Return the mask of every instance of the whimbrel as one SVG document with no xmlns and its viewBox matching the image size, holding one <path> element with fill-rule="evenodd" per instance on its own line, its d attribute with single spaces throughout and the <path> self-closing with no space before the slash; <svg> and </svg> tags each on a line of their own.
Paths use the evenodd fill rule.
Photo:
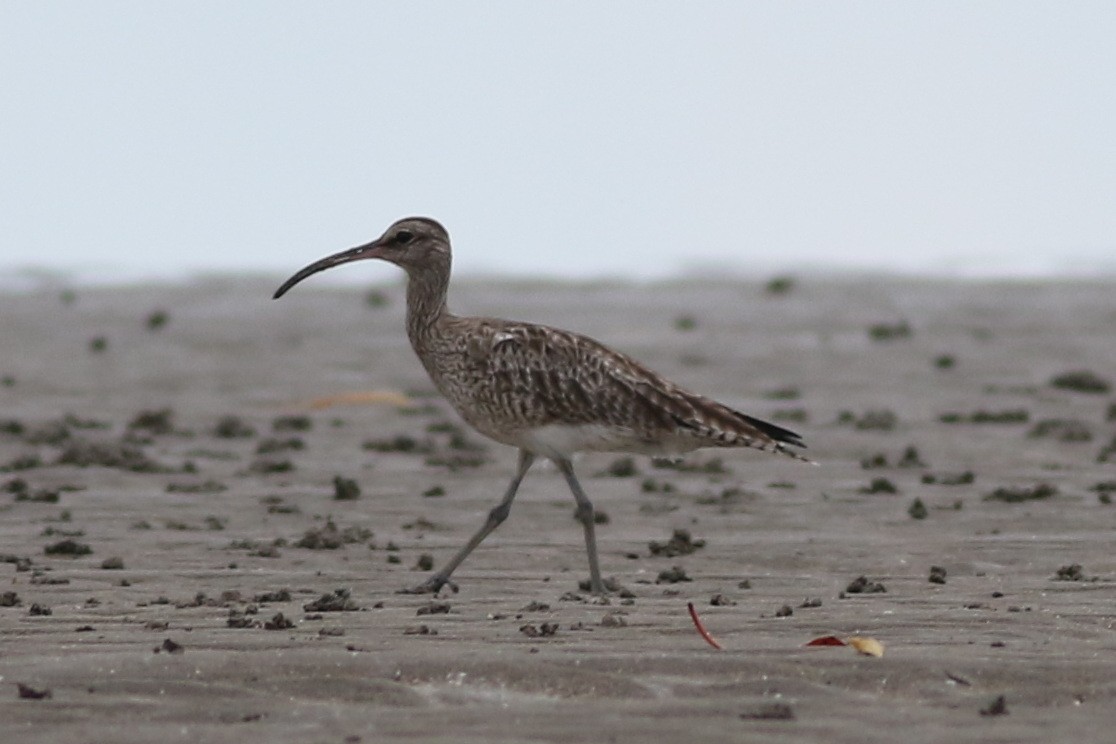
<svg viewBox="0 0 1116 744">
<path fill-rule="evenodd" d="M 434 384 L 465 421 L 484 436 L 519 449 L 517 470 L 498 505 L 490 511 L 483 525 L 442 569 L 410 592 L 436 592 L 449 583 L 454 570 L 507 517 L 519 485 L 537 457 L 549 458 L 563 475 L 576 501 L 576 517 L 583 526 L 593 594 L 603 594 L 594 529 L 594 509 L 575 475 L 571 456 L 586 451 L 674 455 L 705 447 L 749 447 L 807 460 L 787 447 L 805 447 L 797 433 L 747 415 L 670 382 L 633 359 L 583 335 L 540 325 L 483 317 L 457 317 L 447 309 L 446 300 L 451 271 L 451 247 L 447 231 L 433 219 L 414 217 L 395 222 L 377 240 L 316 261 L 294 274 L 273 294 L 276 299 L 307 277 L 334 266 L 365 259 L 381 259 L 401 267 L 408 275 L 406 325 L 410 343 Z"/>
</svg>

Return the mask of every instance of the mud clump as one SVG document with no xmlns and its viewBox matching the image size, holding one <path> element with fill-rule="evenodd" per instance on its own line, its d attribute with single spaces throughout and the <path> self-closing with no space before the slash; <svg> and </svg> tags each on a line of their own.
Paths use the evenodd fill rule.
<svg viewBox="0 0 1116 744">
<path fill-rule="evenodd" d="M 434 451 L 433 441 L 425 440 L 418 440 L 411 436 L 404 434 L 400 434 L 386 439 L 366 440 L 362 445 L 364 450 L 383 453 L 429 454 Z"/>
<path fill-rule="evenodd" d="M 228 488 L 224 483 L 210 479 L 201 482 L 193 483 L 168 483 L 165 489 L 167 493 L 219 493 L 224 491 Z"/>
<path fill-rule="evenodd" d="M 310 613 L 323 612 L 357 611 L 361 608 L 350 598 L 350 589 L 342 588 L 330 593 L 324 594 L 318 599 L 304 605 L 303 610 Z"/>
<path fill-rule="evenodd" d="M 850 411 L 841 411 L 838 415 L 836 424 L 844 426 L 849 426 L 862 431 L 891 431 L 898 425 L 898 416 L 892 411 L 888 409 L 867 410 L 859 416 Z"/>
<path fill-rule="evenodd" d="M 355 500 L 359 498 L 361 494 L 361 490 L 357 482 L 353 479 L 345 478 L 339 475 L 333 478 L 334 494 L 334 500 Z"/>
<path fill-rule="evenodd" d="M 6 482 L 0 489 L 14 495 L 15 501 L 22 502 L 56 503 L 60 501 L 61 488 L 41 488 L 32 490 L 27 482 L 21 478 L 15 478 Z"/>
<path fill-rule="evenodd" d="M 706 545 L 706 541 L 702 539 L 694 540 L 688 530 L 682 529 L 675 529 L 667 542 L 650 541 L 649 546 L 650 555 L 660 557 L 677 557 L 691 554 Z"/>
<path fill-rule="evenodd" d="M 1069 443 L 1090 442 L 1093 438 L 1093 434 L 1089 427 L 1082 421 L 1071 419 L 1043 419 L 1036 423 L 1026 436 L 1030 438 L 1051 438 L 1057 441 Z"/>
<path fill-rule="evenodd" d="M 36 454 L 19 455 L 0 467 L 0 472 L 14 472 L 34 469 L 43 466 L 41 458 Z"/>
<path fill-rule="evenodd" d="M 764 290 L 767 295 L 782 295 L 787 294 L 796 288 L 797 280 L 792 276 L 782 275 L 771 278 L 765 283 Z"/>
<path fill-rule="evenodd" d="M 917 520 L 925 519 L 928 515 L 928 510 L 924 503 L 921 499 L 916 497 L 909 507 L 908 509 L 908 513 L 911 518 Z"/>
<path fill-rule="evenodd" d="M 151 331 L 156 331 L 160 330 L 166 326 L 170 319 L 169 313 L 161 309 L 156 309 L 149 314 L 145 321 L 146 328 Z"/>
<path fill-rule="evenodd" d="M 226 627 L 233 629 L 247 629 L 259 627 L 258 621 L 249 616 L 247 612 L 243 612 L 235 609 L 231 609 L 226 620 Z"/>
<path fill-rule="evenodd" d="M 249 469 L 250 472 L 263 475 L 290 472 L 295 470 L 294 463 L 288 459 L 275 459 L 263 457 L 255 460 L 250 464 Z"/>
<path fill-rule="evenodd" d="M 979 711 L 981 716 L 991 716 L 1008 715 L 1008 710 L 1006 704 L 1006 700 L 1004 695 L 999 695 L 987 706 Z"/>
<path fill-rule="evenodd" d="M 1030 420 L 1030 412 L 1025 409 L 1008 409 L 995 411 L 979 409 L 967 414 L 952 412 L 944 413 L 939 416 L 939 422 L 949 424 L 1003 425 L 1008 425 L 1026 423 Z"/>
<path fill-rule="evenodd" d="M 23 436 L 26 430 L 26 426 L 22 422 L 17 419 L 5 419 L 0 421 L 0 433 L 6 434 L 17 437 Z"/>
<path fill-rule="evenodd" d="M 482 455 L 449 454 L 447 455 L 432 455 L 425 458 L 424 463 L 430 466 L 447 468 L 451 472 L 456 472 L 464 468 L 474 468 L 482 466 L 486 462 L 486 458 Z"/>
<path fill-rule="evenodd" d="M 743 720 L 774 721 L 791 721 L 795 720 L 795 715 L 791 706 L 786 703 L 764 703 L 739 714 L 739 718 Z"/>
<path fill-rule="evenodd" d="M 552 637 L 556 635 L 559 628 L 558 623 L 549 623 L 545 622 L 537 625 L 530 623 L 524 625 L 519 628 L 520 632 L 530 638 L 537 638 Z"/>
<path fill-rule="evenodd" d="M 351 526 L 340 530 L 332 520 L 328 520 L 324 526 L 307 530 L 294 546 L 300 548 L 315 550 L 336 550 L 347 544 L 364 543 L 373 537 L 372 531 L 362 527 Z"/>
<path fill-rule="evenodd" d="M 255 452 L 260 455 L 272 454 L 287 451 L 300 451 L 305 449 L 305 441 L 299 437 L 290 437 L 285 439 L 273 437 L 269 437 L 260 441 Z"/>
<path fill-rule="evenodd" d="M 78 439 L 65 446 L 56 463 L 81 467 L 99 466 L 137 472 L 150 473 L 167 472 L 169 469 L 152 460 L 137 447 L 121 442 L 97 441 Z"/>
<path fill-rule="evenodd" d="M 1111 389 L 1111 384 L 1107 379 L 1103 378 L 1088 370 L 1076 370 L 1067 372 L 1054 376 L 1050 381 L 1050 385 L 1055 388 L 1075 392 L 1089 394 L 1107 394 Z"/>
<path fill-rule="evenodd" d="M 281 612 L 275 614 L 272 618 L 264 622 L 263 627 L 266 630 L 283 630 L 290 629 L 295 627 L 295 623 L 289 619 Z"/>
<path fill-rule="evenodd" d="M 159 647 L 155 649 L 156 654 L 162 651 L 171 654 L 181 654 L 185 652 L 185 647 L 170 638 L 166 638 Z"/>
<path fill-rule="evenodd" d="M 272 430 L 275 432 L 307 432 L 311 430 L 313 426 L 313 421 L 309 416 L 303 415 L 287 415 L 276 417 L 272 422 Z"/>
<path fill-rule="evenodd" d="M 925 473 L 921 478 L 921 483 L 929 485 L 954 486 L 972 484 L 975 480 L 975 474 L 971 471 L 966 471 L 959 473 L 947 473 L 941 474 Z"/>
<path fill-rule="evenodd" d="M 416 610 L 416 616 L 443 614 L 449 614 L 451 611 L 451 604 L 447 602 L 430 601 L 427 605 L 420 607 Z"/>
<path fill-rule="evenodd" d="M 81 543 L 71 538 L 67 538 L 58 542 L 48 545 L 44 547 L 44 554 L 52 556 L 59 556 L 78 557 L 90 554 L 93 552 L 90 546 L 84 543 Z"/>
<path fill-rule="evenodd" d="M 616 459 L 610 463 L 606 469 L 596 474 L 600 477 L 624 478 L 631 477 L 640 474 L 633 458 L 629 457 L 622 457 Z"/>
<path fill-rule="evenodd" d="M 912 330 L 908 322 L 904 320 L 896 323 L 881 323 L 872 325 L 868 329 L 869 338 L 873 341 L 878 342 L 887 342 L 910 338 L 912 334 Z"/>
<path fill-rule="evenodd" d="M 1052 497 L 1059 493 L 1058 489 L 1053 485 L 1045 483 L 1041 483 L 1031 487 L 1001 487 L 983 496 L 984 501 L 1001 501 L 1005 503 L 1020 503 L 1035 500 L 1040 500 Z"/>
<path fill-rule="evenodd" d="M 661 571 L 658 575 L 655 582 L 657 584 L 666 583 L 671 584 L 676 583 L 689 582 L 693 579 L 687 575 L 684 569 L 680 566 L 675 566 L 671 568 Z"/>
<path fill-rule="evenodd" d="M 890 480 L 884 477 L 876 477 L 867 486 L 859 488 L 858 492 L 864 494 L 898 494 L 898 487 Z"/>
<path fill-rule="evenodd" d="M 256 432 L 254 428 L 244 422 L 239 416 L 233 415 L 226 415 L 219 419 L 212 432 L 215 437 L 224 439 L 245 438 L 249 438 L 255 436 Z"/>
<path fill-rule="evenodd" d="M 17 555 L 3 552 L 0 556 L 0 563 L 6 563 L 14 565 L 16 572 L 25 572 L 31 570 L 32 564 L 30 557 Z"/>
<path fill-rule="evenodd" d="M 886 587 L 880 582 L 869 581 L 866 577 L 862 575 L 848 584 L 845 590 L 841 595 L 842 597 L 846 594 L 862 594 L 887 593 Z"/>
<path fill-rule="evenodd" d="M 292 600 L 291 592 L 287 589 L 279 589 L 281 590 L 271 591 L 255 595 L 253 602 L 261 604 L 265 603 L 284 602 L 288 602 Z"/>
<path fill-rule="evenodd" d="M 911 445 L 905 449 L 896 465 L 901 468 L 924 468 L 928 466 L 922 460 L 920 454 L 915 446 Z"/>
<path fill-rule="evenodd" d="M 172 408 L 161 408 L 163 409 L 141 411 L 129 422 L 127 429 L 131 432 L 144 432 L 152 436 L 165 435 L 173 432 L 173 424 L 174 414 Z"/>
<path fill-rule="evenodd" d="M 1105 463 L 1111 461 L 1116 461 L 1116 436 L 1111 441 L 1098 452 L 1096 459 L 1097 463 Z"/>
<path fill-rule="evenodd" d="M 18 696 L 21 699 L 34 700 L 52 699 L 52 692 L 49 688 L 37 689 L 23 683 L 16 683 Z"/>
<path fill-rule="evenodd" d="M 45 423 L 26 432 L 24 436 L 24 441 L 29 444 L 34 445 L 46 444 L 52 446 L 60 446 L 70 439 L 72 435 L 70 427 L 66 421 L 54 421 Z"/>
<path fill-rule="evenodd" d="M 1059 568 L 1053 578 L 1057 581 L 1087 581 L 1082 564 L 1073 563 Z"/>
</svg>

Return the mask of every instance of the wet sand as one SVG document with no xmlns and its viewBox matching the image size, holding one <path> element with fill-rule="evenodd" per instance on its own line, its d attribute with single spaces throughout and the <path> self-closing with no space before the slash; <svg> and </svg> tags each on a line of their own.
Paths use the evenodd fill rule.
<svg viewBox="0 0 1116 744">
<path fill-rule="evenodd" d="M 50 289 L 0 295 L 0 739 L 24 742 L 343 742 L 1108 741 L 1116 720 L 1116 390 L 1116 328 L 1116 283 L 967 283 L 803 278 L 789 285 L 697 282 L 640 286 L 464 282 L 450 294 L 455 310 L 538 321 L 588 333 L 641 359 L 678 382 L 802 433 L 820 467 L 749 451 L 699 451 L 677 464 L 596 454 L 578 460 L 583 485 L 608 520 L 597 529 L 603 572 L 631 593 L 602 605 L 577 588 L 587 575 L 581 532 L 561 476 L 545 465 L 528 475 L 509 519 L 457 572 L 459 591 L 437 598 L 397 594 L 451 557 L 498 499 L 514 467 L 515 453 L 471 434 L 434 394 L 405 340 L 401 285 L 364 290 L 305 286 L 277 303 L 268 299 L 277 281 L 231 279 L 142 288 Z M 872 636 L 885 645 L 883 658 L 803 644 L 824 634 Z M 724 652 L 707 647 L 687 617 L 691 600 Z M 677 530 L 689 531 L 680 556 L 659 548 Z M 861 576 L 887 591 L 852 593 L 848 586 Z"/>
</svg>

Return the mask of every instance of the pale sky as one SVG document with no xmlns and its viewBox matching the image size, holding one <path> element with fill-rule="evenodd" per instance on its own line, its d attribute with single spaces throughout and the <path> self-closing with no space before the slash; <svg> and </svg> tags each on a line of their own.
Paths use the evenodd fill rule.
<svg viewBox="0 0 1116 744">
<path fill-rule="evenodd" d="M 463 273 L 648 278 L 724 266 L 741 274 L 839 268 L 1019 275 L 1063 266 L 1075 272 L 1116 271 L 1116 2 L 648 2 L 235 2 L 63 2 L 0 0 L 0 271 L 32 266 L 124 276 L 251 270 L 287 275 L 313 259 L 371 239 L 398 217 L 420 213 L 443 221 L 454 239 L 455 264 Z M 347 268 L 350 279 L 386 278 L 390 271 Z"/>
</svg>

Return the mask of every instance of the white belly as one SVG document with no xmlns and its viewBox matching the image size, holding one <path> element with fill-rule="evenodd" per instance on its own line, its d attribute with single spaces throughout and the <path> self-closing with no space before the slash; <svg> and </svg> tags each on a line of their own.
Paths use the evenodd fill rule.
<svg viewBox="0 0 1116 744">
<path fill-rule="evenodd" d="M 567 425 L 554 424 L 518 432 L 504 442 L 549 458 L 569 459 L 575 452 L 617 452 L 653 455 L 663 455 L 680 454 L 696 448 L 692 440 L 673 437 L 662 441 L 648 442 L 640 439 L 625 431 L 598 424 Z"/>
</svg>

